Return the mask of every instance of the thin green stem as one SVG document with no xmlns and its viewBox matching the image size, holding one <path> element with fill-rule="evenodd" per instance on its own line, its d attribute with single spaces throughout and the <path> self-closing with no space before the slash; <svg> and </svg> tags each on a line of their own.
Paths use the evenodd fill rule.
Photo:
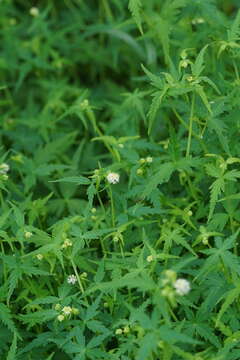
<svg viewBox="0 0 240 360">
<path fill-rule="evenodd" d="M 115 224 L 115 214 L 114 203 L 113 199 L 112 190 L 111 186 L 109 186 L 109 193 L 111 205 L 111 211 L 112 225 L 114 228 Z"/>
<path fill-rule="evenodd" d="M 102 0 L 102 4 L 105 12 L 106 13 L 106 17 L 110 19 L 109 20 L 113 21 L 113 15 L 110 7 L 107 0 Z"/>
<path fill-rule="evenodd" d="M 237 66 L 234 59 L 233 60 L 233 65 L 236 77 L 238 81 L 240 80 L 239 76 L 239 72 L 238 71 Z"/>
<path fill-rule="evenodd" d="M 206 146 L 203 141 L 201 135 L 199 135 L 192 130 L 192 136 L 196 138 L 200 143 L 200 145 L 201 145 L 204 152 L 204 153 L 208 153 L 210 151 L 208 151 Z M 173 111 L 175 115 L 183 126 L 187 129 L 188 129 L 188 125 L 186 123 L 180 115 L 176 110 L 176 109 L 173 108 Z"/>
<path fill-rule="evenodd" d="M 103 137 L 104 135 L 100 129 L 97 125 L 96 118 L 94 113 L 92 109 L 89 107 L 86 111 L 87 115 L 89 119 L 92 123 L 93 127 L 95 131 L 98 135 L 99 137 Z M 117 157 L 114 151 L 113 150 L 105 140 L 103 138 L 103 142 L 111 154 L 112 154 L 113 158 Z M 117 159 L 118 161 L 120 160 L 118 159 Z"/>
<path fill-rule="evenodd" d="M 188 137 L 186 153 L 186 157 L 189 157 L 190 153 L 191 143 L 193 127 L 193 117 L 195 101 L 195 95 L 193 92 L 191 107 L 190 117 L 189 122 L 189 127 L 188 132 L 189 130 Z"/>
<path fill-rule="evenodd" d="M 75 274 L 76 275 L 79 286 L 82 293 L 82 294 L 84 293 L 84 289 L 80 278 L 78 273 L 77 268 L 73 260 L 74 259 L 71 259 L 71 263 Z"/>
</svg>

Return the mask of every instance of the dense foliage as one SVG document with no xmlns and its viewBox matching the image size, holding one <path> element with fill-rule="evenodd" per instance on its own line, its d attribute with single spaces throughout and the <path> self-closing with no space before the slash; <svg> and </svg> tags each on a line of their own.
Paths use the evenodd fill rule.
<svg viewBox="0 0 240 360">
<path fill-rule="evenodd" d="M 0 134 L 1 139 L 0 156 L 0 359 L 5 360 L 229 360 L 240 360 L 240 324 L 239 311 L 240 281 L 239 239 L 240 217 L 240 148 L 239 144 L 240 124 L 239 112 L 240 94 L 240 21 L 239 0 L 0 0 L 0 99 L 1 111 Z"/>
</svg>

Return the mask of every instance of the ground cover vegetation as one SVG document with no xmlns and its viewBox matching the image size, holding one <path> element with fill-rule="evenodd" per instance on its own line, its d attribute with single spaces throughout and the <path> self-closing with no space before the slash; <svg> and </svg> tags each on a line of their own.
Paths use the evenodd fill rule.
<svg viewBox="0 0 240 360">
<path fill-rule="evenodd" d="M 0 134 L 1 139 L 0 156 L 0 358 L 4 360 L 181 360 L 240 360 L 240 354 L 240 263 L 239 259 L 240 191 L 240 149 L 239 144 L 240 122 L 239 114 L 240 92 L 239 64 L 240 56 L 240 16 L 238 0 L 40 0 L 0 0 L 0 101 L 1 111 Z"/>
</svg>

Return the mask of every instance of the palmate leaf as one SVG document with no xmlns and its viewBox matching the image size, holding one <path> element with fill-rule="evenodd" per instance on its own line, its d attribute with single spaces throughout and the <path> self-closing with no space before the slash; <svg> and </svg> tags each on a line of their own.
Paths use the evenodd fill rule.
<svg viewBox="0 0 240 360">
<path fill-rule="evenodd" d="M 14 291 L 18 284 L 18 282 L 22 277 L 22 272 L 19 268 L 15 268 L 15 269 L 11 271 L 9 278 L 8 286 L 7 303 L 9 303 L 11 297 Z"/>
<path fill-rule="evenodd" d="M 186 0 L 175 0 L 171 1 L 167 1 L 163 2 L 163 5 L 161 10 L 160 15 L 157 19 L 155 27 L 157 32 L 158 37 L 159 37 L 162 44 L 164 56 L 166 64 L 170 64 L 171 63 L 170 52 L 170 36 L 172 31 L 174 27 L 174 23 L 177 21 L 177 17 L 179 13 L 181 8 L 185 6 L 186 2 Z"/>
<path fill-rule="evenodd" d="M 171 31 L 171 23 L 161 16 L 159 16 L 157 20 L 156 31 L 157 29 L 158 36 L 161 42 L 163 50 L 165 62 L 167 64 L 171 63 L 170 62 L 170 48 L 169 39 Z"/>
<path fill-rule="evenodd" d="M 214 116 L 210 116 L 208 119 L 208 123 L 209 129 L 216 133 L 217 136 L 221 145 L 224 150 L 228 155 L 229 156 L 230 154 L 229 141 L 226 135 L 227 135 L 227 128 L 222 119 Z"/>
<path fill-rule="evenodd" d="M 229 269 L 234 273 L 240 274 L 240 263 L 238 257 L 234 254 L 229 251 L 231 249 L 235 246 L 236 240 L 239 233 L 240 229 L 239 229 L 231 236 L 224 240 L 220 237 L 215 240 L 216 247 L 209 249 L 200 251 L 208 256 L 205 262 L 198 274 L 196 278 L 200 277 L 208 273 L 218 265 L 222 263 Z"/>
<path fill-rule="evenodd" d="M 96 335 L 88 342 L 87 347 L 88 350 L 98 347 L 101 343 L 102 345 L 103 340 L 107 338 L 109 335 L 109 333 L 104 333 L 106 334 L 102 334 L 97 336 Z"/>
<path fill-rule="evenodd" d="M 158 91 L 153 92 L 152 96 L 153 98 L 150 108 L 147 115 L 149 119 L 148 132 L 149 135 L 150 133 L 153 125 L 157 112 L 159 109 L 163 98 L 171 87 L 169 84 L 160 77 L 155 75 L 152 73 L 142 65 L 142 68 L 150 80 L 151 81 L 151 85 L 160 90 Z M 172 76 L 166 73 L 165 76 L 165 79 L 167 75 Z"/>
<path fill-rule="evenodd" d="M 239 298 L 240 292 L 240 284 L 238 284 L 238 286 L 231 290 L 226 294 L 224 295 L 225 299 L 224 303 L 222 305 L 217 317 L 215 325 L 217 327 L 223 315 L 232 304 L 233 302 Z"/>
<path fill-rule="evenodd" d="M 87 326 L 92 332 L 97 333 L 103 333 L 108 335 L 111 334 L 111 331 L 103 325 L 103 323 L 97 320 L 91 320 L 87 322 Z"/>
<path fill-rule="evenodd" d="M 205 45 L 201 50 L 196 59 L 194 64 L 191 65 L 192 73 L 194 77 L 198 78 L 202 72 L 204 68 L 204 55 L 206 50 L 209 45 Z"/>
<path fill-rule="evenodd" d="M 137 288 L 141 290 L 142 291 L 152 291 L 156 286 L 155 282 L 146 274 L 140 275 L 141 271 L 142 270 L 134 269 L 132 271 L 120 278 L 118 277 L 115 279 L 111 281 L 107 282 L 102 282 L 99 284 L 94 285 L 86 291 L 86 295 L 96 291 L 100 290 L 104 292 L 107 292 L 125 287 L 128 288 L 133 288 L 131 289 Z"/>
<path fill-rule="evenodd" d="M 73 177 L 66 177 L 51 181 L 52 182 L 65 182 L 74 183 L 78 185 L 88 185 L 92 182 L 87 178 L 82 176 L 75 176 Z"/>
<path fill-rule="evenodd" d="M 216 305 L 220 300 L 229 290 L 229 286 L 226 282 L 224 278 L 223 279 L 222 274 L 214 272 L 209 274 L 209 278 L 205 279 L 205 283 L 207 291 L 204 300 L 199 309 L 199 318 L 201 318 L 201 313 L 203 317 L 204 316 L 208 315 L 213 310 Z"/>
<path fill-rule="evenodd" d="M 193 339 L 193 338 L 189 336 L 184 334 L 178 330 L 174 329 L 171 328 L 165 325 L 164 325 L 160 327 L 158 331 L 160 339 L 170 344 L 182 343 L 187 344 L 200 344 L 203 342 Z"/>
<path fill-rule="evenodd" d="M 204 339 L 208 341 L 214 345 L 215 347 L 220 348 L 221 346 L 221 344 L 218 338 L 213 332 L 210 326 L 209 326 L 204 323 L 199 323 L 195 325 L 196 332 Z"/>
<path fill-rule="evenodd" d="M 141 340 L 139 349 L 137 353 L 136 360 L 148 359 L 154 350 L 155 352 L 157 348 L 158 338 L 157 334 L 150 332 L 151 333 L 147 333 Z"/>
<path fill-rule="evenodd" d="M 210 200 L 210 208 L 208 218 L 208 222 L 209 222 L 213 214 L 214 209 L 218 200 L 219 195 L 223 192 L 224 192 L 225 186 L 225 181 L 236 181 L 239 177 L 240 179 L 240 171 L 239 171 L 235 169 L 232 170 L 227 172 L 223 175 L 220 175 L 213 183 L 210 187 L 211 191 Z M 211 176 L 218 177 L 216 176 L 217 174 L 216 167 L 211 166 L 207 166 L 207 171 Z"/>
<path fill-rule="evenodd" d="M 158 208 L 152 208 L 148 206 L 144 206 L 141 204 L 136 204 L 128 209 L 128 213 L 132 216 L 137 217 L 150 215 L 157 214 L 163 213 L 161 212 L 163 211 Z"/>
<path fill-rule="evenodd" d="M 14 323 L 12 319 L 11 314 L 9 309 L 5 304 L 1 303 L 0 304 L 0 321 L 14 334 L 18 334 L 18 333 Z M 20 336 L 18 335 L 17 336 L 20 338 Z"/>
<path fill-rule="evenodd" d="M 238 40 L 239 40 L 240 34 L 240 10 L 239 10 L 231 27 L 229 31 L 228 29 L 228 41 L 230 42 L 234 42 Z"/>
<path fill-rule="evenodd" d="M 194 86 L 195 90 L 202 100 L 203 102 L 210 114 L 212 114 L 212 111 L 206 95 L 202 86 L 198 84 Z"/>
<path fill-rule="evenodd" d="M 129 0 L 128 7 L 138 27 L 141 34 L 143 34 L 141 18 L 141 15 L 140 15 L 142 7 L 142 0 Z"/>
<path fill-rule="evenodd" d="M 36 311 L 32 313 L 25 314 L 21 314 L 17 317 L 21 320 L 20 321 L 32 327 L 37 324 L 41 324 L 50 320 L 52 320 L 58 316 L 58 312 L 54 310 L 39 310 L 41 311 Z"/>
<path fill-rule="evenodd" d="M 85 321 L 89 321 L 89 320 L 94 318 L 98 313 L 99 311 L 98 309 L 100 301 L 101 301 L 102 295 L 99 295 L 95 301 L 90 305 L 88 307 L 86 313 L 84 317 Z"/>
<path fill-rule="evenodd" d="M 142 64 L 141 66 L 143 70 L 150 80 L 150 82 L 152 86 L 157 88 L 158 89 L 163 89 L 165 82 L 160 76 L 155 75 L 151 72 Z"/>
<path fill-rule="evenodd" d="M 16 333 L 14 333 L 13 340 L 11 346 L 7 355 L 7 359 L 5 360 L 14 360 L 16 359 L 15 354 L 16 356 L 17 344 L 17 337 L 18 337 Z"/>
<path fill-rule="evenodd" d="M 150 134 L 157 112 L 159 109 L 163 98 L 167 92 L 170 87 L 167 85 L 165 85 L 162 91 L 159 91 L 155 92 L 152 94 L 153 98 L 149 111 L 147 115 L 149 119 L 148 132 L 148 134 Z"/>
<path fill-rule="evenodd" d="M 212 185 L 210 187 L 211 191 L 210 200 L 210 206 L 208 218 L 208 223 L 212 217 L 219 195 L 224 191 L 224 185 L 225 185 L 223 176 L 214 181 Z"/>
<path fill-rule="evenodd" d="M 164 229 L 163 234 L 162 232 L 161 240 L 164 241 L 164 245 L 163 249 L 165 253 L 168 253 L 169 251 L 172 247 L 172 243 L 174 243 L 174 242 L 179 245 L 179 244 L 186 248 L 189 251 L 195 255 L 196 255 L 192 248 L 184 238 L 180 231 L 182 230 L 180 229 L 173 229 L 173 230 L 166 228 L 168 229 Z"/>
<path fill-rule="evenodd" d="M 174 166 L 172 162 L 167 162 L 167 163 L 160 165 L 160 166 L 156 174 L 152 176 L 150 180 L 146 183 L 145 188 L 141 195 L 143 199 L 149 196 L 150 194 L 158 185 L 168 181 L 174 170 Z"/>
<path fill-rule="evenodd" d="M 48 331 L 50 332 L 45 332 L 36 336 L 31 342 L 32 343 L 29 343 L 19 351 L 18 355 L 21 355 L 27 352 L 29 353 L 30 351 L 39 347 L 43 348 L 50 341 L 51 341 L 52 332 Z"/>
<path fill-rule="evenodd" d="M 150 180 L 146 182 L 144 191 L 142 192 L 141 196 L 143 199 L 147 197 L 151 194 L 151 192 L 155 190 L 157 186 L 163 183 L 168 182 L 172 174 L 175 170 L 189 170 L 192 168 L 198 168 L 201 164 L 202 160 L 196 157 L 194 158 L 190 158 L 180 159 L 179 161 L 171 162 L 167 162 L 160 165 L 157 172 L 152 176 Z"/>
</svg>

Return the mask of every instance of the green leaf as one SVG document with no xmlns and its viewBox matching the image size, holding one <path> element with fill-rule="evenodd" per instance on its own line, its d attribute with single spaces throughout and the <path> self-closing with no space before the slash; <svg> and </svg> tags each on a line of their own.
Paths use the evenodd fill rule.
<svg viewBox="0 0 240 360">
<path fill-rule="evenodd" d="M 7 355 L 7 359 L 5 360 L 16 360 L 16 359 L 15 355 L 16 357 L 17 345 L 17 334 L 14 332 L 13 340 L 11 346 Z"/>
<path fill-rule="evenodd" d="M 3 324 L 7 326 L 7 327 L 13 334 L 17 334 L 17 330 L 11 316 L 11 313 L 9 309 L 5 304 L 1 303 L 0 304 L 0 320 Z M 19 334 L 18 337 L 20 337 Z"/>
<path fill-rule="evenodd" d="M 217 317 L 215 325 L 216 327 L 219 325 L 219 321 L 220 321 L 223 315 L 232 304 L 233 302 L 239 298 L 240 292 L 240 286 L 237 287 L 231 290 L 226 294 L 223 296 L 226 297 L 226 298 L 223 304 L 222 305 Z"/>
<path fill-rule="evenodd" d="M 224 185 L 225 187 L 224 178 L 222 177 L 214 181 L 212 185 L 210 187 L 211 191 L 210 200 L 210 206 L 208 218 L 208 223 L 212 217 L 216 204 L 218 200 L 219 195 L 224 191 Z"/>
<path fill-rule="evenodd" d="M 142 192 L 141 197 L 144 198 L 148 197 L 151 193 L 158 185 L 163 183 L 169 181 L 170 177 L 172 174 L 174 170 L 174 166 L 171 162 L 167 162 L 167 163 L 160 165 L 160 166 L 156 174 L 151 177 L 147 182 L 145 186 L 145 190 Z"/>
<path fill-rule="evenodd" d="M 78 185 L 88 185 L 92 182 L 87 178 L 82 176 L 76 176 L 72 177 L 65 177 L 57 180 L 51 181 L 49 182 L 65 182 L 74 183 Z"/>
<path fill-rule="evenodd" d="M 141 34 L 143 34 L 142 26 L 141 21 L 141 15 L 140 15 L 142 7 L 142 1 L 140 0 L 129 0 L 128 7 L 138 27 Z"/>
<path fill-rule="evenodd" d="M 94 318 L 97 314 L 99 312 L 98 308 L 102 297 L 102 295 L 99 295 L 95 301 L 90 305 L 88 306 L 85 316 L 85 321 L 89 321 L 89 320 Z"/>
<path fill-rule="evenodd" d="M 151 355 L 156 349 L 157 348 L 158 338 L 156 334 L 152 333 L 147 333 L 141 340 L 139 349 L 137 353 L 136 360 L 139 360 L 148 359 Z"/>
<path fill-rule="evenodd" d="M 201 50 L 198 55 L 196 59 L 194 64 L 191 65 L 192 71 L 193 76 L 197 78 L 199 77 L 202 72 L 204 68 L 204 64 L 203 66 L 204 60 L 204 55 L 206 50 L 209 45 L 205 45 Z"/>
<path fill-rule="evenodd" d="M 164 325 L 160 327 L 158 331 L 161 339 L 164 341 L 165 341 L 170 344 L 174 344 L 180 342 L 186 344 L 201 344 L 201 342 L 196 340 L 189 336 L 184 334 L 183 333 L 176 330 L 170 329 L 168 326 Z"/>
<path fill-rule="evenodd" d="M 11 204 L 13 208 L 15 218 L 17 225 L 21 228 L 23 227 L 25 223 L 24 218 L 24 214 L 18 207 L 13 204 Z"/>
<path fill-rule="evenodd" d="M 198 84 L 194 86 L 197 93 L 201 98 L 203 102 L 210 114 L 212 114 L 212 111 L 206 95 L 202 86 Z"/>
</svg>

